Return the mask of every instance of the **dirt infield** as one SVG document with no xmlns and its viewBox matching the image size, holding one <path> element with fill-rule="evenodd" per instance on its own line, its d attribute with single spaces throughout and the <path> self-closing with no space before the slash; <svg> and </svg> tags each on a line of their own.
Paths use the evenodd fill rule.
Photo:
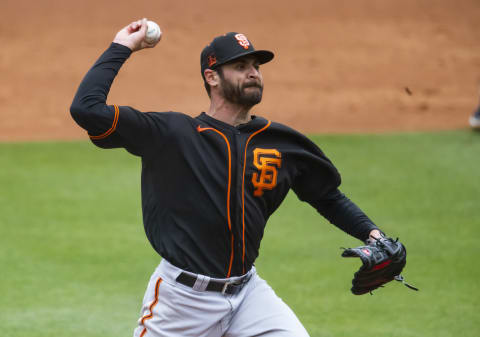
<svg viewBox="0 0 480 337">
<path fill-rule="evenodd" d="M 70 1 L 66 0 L 24 1 L 3 0 L 0 5 L 2 16 L 0 23 L 0 141 L 63 139 L 84 139 L 86 134 L 73 123 L 68 110 L 75 91 L 84 74 L 110 42 L 117 31 L 134 19 L 147 17 L 158 22 L 166 34 L 157 48 L 136 53 L 121 71 L 109 97 L 109 103 L 134 106 L 144 111 L 176 110 L 195 115 L 209 107 L 200 76 L 199 55 L 204 45 L 218 34 L 230 31 L 244 32 L 258 48 L 272 49 L 276 54 L 275 60 L 262 68 L 266 83 L 264 102 L 256 108 L 256 113 L 306 132 L 372 132 L 466 128 L 468 117 L 478 103 L 478 90 L 480 82 L 480 2 L 476 0 L 355 0 L 300 0 L 295 2 L 282 0 L 207 1 Z"/>
</svg>

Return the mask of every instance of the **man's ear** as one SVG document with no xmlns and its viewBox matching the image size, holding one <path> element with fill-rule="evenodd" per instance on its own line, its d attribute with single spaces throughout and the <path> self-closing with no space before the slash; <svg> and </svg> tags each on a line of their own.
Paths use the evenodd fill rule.
<svg viewBox="0 0 480 337">
<path fill-rule="evenodd" d="M 219 83 L 219 78 L 218 74 L 215 70 L 209 69 L 205 69 L 204 72 L 204 76 L 206 81 L 209 85 L 213 87 L 218 85 Z"/>
</svg>

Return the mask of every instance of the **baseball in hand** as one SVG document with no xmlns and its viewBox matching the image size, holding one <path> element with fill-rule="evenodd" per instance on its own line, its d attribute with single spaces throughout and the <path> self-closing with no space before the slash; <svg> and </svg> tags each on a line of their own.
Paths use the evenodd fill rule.
<svg viewBox="0 0 480 337">
<path fill-rule="evenodd" d="M 162 33 L 158 24 L 152 21 L 147 21 L 147 31 L 145 36 L 145 40 L 148 44 L 152 44 L 156 43 L 161 39 Z"/>
</svg>

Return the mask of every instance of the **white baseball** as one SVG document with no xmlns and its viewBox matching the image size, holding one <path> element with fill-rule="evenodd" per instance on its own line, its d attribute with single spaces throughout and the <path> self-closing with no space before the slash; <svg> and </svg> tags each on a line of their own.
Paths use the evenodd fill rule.
<svg viewBox="0 0 480 337">
<path fill-rule="evenodd" d="M 153 44 L 159 41 L 161 38 L 162 33 L 158 24 L 152 21 L 147 21 L 147 31 L 145 37 L 145 41 L 150 44 Z"/>
</svg>

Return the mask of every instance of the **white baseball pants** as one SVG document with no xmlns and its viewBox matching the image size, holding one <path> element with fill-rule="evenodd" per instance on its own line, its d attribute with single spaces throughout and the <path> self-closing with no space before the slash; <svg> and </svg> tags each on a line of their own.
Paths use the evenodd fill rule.
<svg viewBox="0 0 480 337">
<path fill-rule="evenodd" d="M 255 336 L 276 337 L 309 337 L 308 333 L 290 308 L 277 296 L 269 285 L 263 279 L 258 276 L 254 267 L 249 271 L 251 277 L 238 294 L 231 295 L 204 290 L 210 278 L 202 275 L 197 275 L 197 281 L 192 288 L 175 281 L 177 276 L 184 271 L 176 267 L 163 259 L 152 275 L 145 294 L 138 326 L 134 332 L 134 337 L 181 337 L 185 336 L 200 337 L 251 337 Z M 239 278 L 233 277 L 229 279 L 215 279 L 222 281 L 234 281 Z"/>
</svg>

